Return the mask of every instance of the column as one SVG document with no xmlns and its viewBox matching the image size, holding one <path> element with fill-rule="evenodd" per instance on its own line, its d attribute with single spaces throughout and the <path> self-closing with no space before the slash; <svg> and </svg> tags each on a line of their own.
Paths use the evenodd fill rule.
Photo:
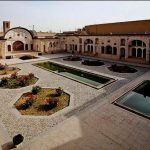
<svg viewBox="0 0 150 150">
<path fill-rule="evenodd" d="M 84 53 L 84 44 L 82 44 L 82 53 Z"/>
<path fill-rule="evenodd" d="M 128 57 L 128 49 L 125 49 L 125 59 L 129 58 Z"/>
<path fill-rule="evenodd" d="M 149 56 L 150 57 L 149 51 L 150 51 L 148 47 L 146 47 L 146 61 L 149 62 L 150 60 Z"/>
</svg>

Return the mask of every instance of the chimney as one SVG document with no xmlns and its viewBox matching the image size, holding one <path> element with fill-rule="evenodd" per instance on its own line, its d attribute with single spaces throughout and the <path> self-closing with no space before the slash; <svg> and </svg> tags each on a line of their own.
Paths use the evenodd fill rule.
<svg viewBox="0 0 150 150">
<path fill-rule="evenodd" d="M 3 21 L 3 33 L 5 34 L 10 28 L 10 21 Z"/>
</svg>

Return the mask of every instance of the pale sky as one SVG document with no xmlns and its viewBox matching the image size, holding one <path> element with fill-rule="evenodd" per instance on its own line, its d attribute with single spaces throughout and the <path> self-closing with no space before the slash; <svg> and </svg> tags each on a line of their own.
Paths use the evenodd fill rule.
<svg viewBox="0 0 150 150">
<path fill-rule="evenodd" d="M 150 19 L 150 1 L 0 1 L 0 29 L 2 32 L 2 21 L 11 21 L 11 27 L 15 27 L 20 26 L 24 27 L 28 29 L 32 29 L 33 24 L 36 31 L 51 31 L 56 32 L 73 30 L 84 27 L 86 25 L 93 24 L 97 24 L 113 22 L 118 22 L 135 20 L 139 20 Z"/>
</svg>

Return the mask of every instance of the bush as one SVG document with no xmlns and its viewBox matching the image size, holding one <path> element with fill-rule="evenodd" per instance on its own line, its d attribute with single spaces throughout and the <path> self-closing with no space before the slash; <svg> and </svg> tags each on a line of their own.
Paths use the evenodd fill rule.
<svg viewBox="0 0 150 150">
<path fill-rule="evenodd" d="M 12 80 L 8 80 L 8 85 L 7 83 L 8 88 L 12 88 L 10 89 L 14 88 L 17 88 L 19 84 L 19 81 L 15 79 L 10 79 Z"/>
<path fill-rule="evenodd" d="M 17 75 L 18 76 L 16 72 L 12 74 L 11 74 L 10 78 L 13 79 L 17 79 Z"/>
<path fill-rule="evenodd" d="M 5 65 L 2 65 L 0 62 L 0 70 L 4 70 L 5 69 Z"/>
<path fill-rule="evenodd" d="M 39 86 L 33 86 L 32 89 L 32 94 L 36 95 L 39 91 L 40 93 L 41 87 Z"/>
<path fill-rule="evenodd" d="M 55 108 L 57 105 L 59 100 L 56 98 L 50 98 L 46 100 L 45 108 L 49 110 Z"/>
<path fill-rule="evenodd" d="M 6 86 L 8 83 L 8 79 L 9 78 L 5 77 L 1 79 L 0 85 L 2 86 Z"/>
<path fill-rule="evenodd" d="M 33 73 L 29 73 L 28 75 L 31 80 L 34 76 L 34 74 Z"/>
<path fill-rule="evenodd" d="M 30 107 L 30 105 L 31 107 L 34 101 L 35 100 L 33 95 L 29 95 L 27 100 L 25 101 L 26 102 L 21 105 L 21 109 L 26 109 Z"/>
<path fill-rule="evenodd" d="M 60 87 L 56 89 L 56 94 L 57 96 L 61 96 L 63 92 L 63 89 Z"/>
</svg>

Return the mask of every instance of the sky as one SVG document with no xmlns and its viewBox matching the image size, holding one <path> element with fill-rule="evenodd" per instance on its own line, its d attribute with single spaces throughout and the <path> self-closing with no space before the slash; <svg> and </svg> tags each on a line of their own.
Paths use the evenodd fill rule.
<svg viewBox="0 0 150 150">
<path fill-rule="evenodd" d="M 79 28 L 82 28 L 87 25 L 93 24 L 97 24 L 115 22 L 121 22 L 126 21 L 139 20 L 150 19 L 150 1 L 0 1 L 0 31 L 2 31 L 2 21 L 11 21 L 11 27 L 17 27 L 19 26 L 24 27 L 30 30 L 33 29 L 33 24 L 36 31 L 46 31 L 59 32 L 66 31 L 75 30 Z"/>
</svg>

